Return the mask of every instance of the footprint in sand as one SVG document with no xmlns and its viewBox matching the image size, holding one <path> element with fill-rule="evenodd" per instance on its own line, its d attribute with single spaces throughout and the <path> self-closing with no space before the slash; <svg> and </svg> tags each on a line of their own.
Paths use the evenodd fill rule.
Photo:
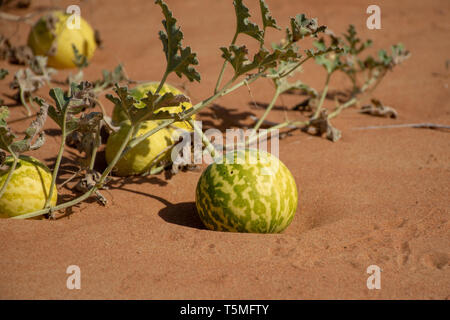
<svg viewBox="0 0 450 320">
<path fill-rule="evenodd" d="M 408 242 L 406 241 L 402 243 L 400 247 L 400 252 L 398 256 L 397 257 L 397 262 L 399 266 L 403 266 L 404 265 L 408 262 L 411 252 L 411 250 Z"/>
<path fill-rule="evenodd" d="M 449 267 L 450 265 L 450 255 L 446 254 L 447 253 L 435 252 L 430 252 L 432 253 L 427 253 L 423 255 L 420 259 L 421 263 L 428 268 L 442 270 Z"/>
</svg>

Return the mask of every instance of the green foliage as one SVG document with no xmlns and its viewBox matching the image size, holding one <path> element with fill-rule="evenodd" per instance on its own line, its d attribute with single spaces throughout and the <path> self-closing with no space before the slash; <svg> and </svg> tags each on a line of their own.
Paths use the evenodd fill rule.
<svg viewBox="0 0 450 320">
<path fill-rule="evenodd" d="M 178 115 L 165 111 L 160 111 L 161 108 L 177 106 L 184 102 L 190 102 L 189 98 L 183 95 L 175 95 L 170 92 L 168 92 L 162 95 L 153 93 L 150 91 L 147 92 L 145 97 L 137 101 L 131 94 L 127 87 L 119 87 L 117 84 L 114 90 L 117 96 L 117 98 L 109 94 L 105 96 L 112 102 L 123 110 L 127 118 L 134 124 L 138 124 L 146 120 L 177 119 Z"/>
<path fill-rule="evenodd" d="M 262 43 L 264 42 L 264 33 L 258 26 L 258 25 L 250 21 L 249 19 L 251 16 L 248 8 L 244 5 L 242 0 L 233 0 L 233 4 L 235 8 L 236 19 L 237 19 L 236 35 L 241 33 L 246 34 Z M 273 24 L 273 19 L 268 18 L 267 22 L 270 24 Z M 267 9 L 265 16 L 270 17 Z"/>
<path fill-rule="evenodd" d="M 266 3 L 265 4 L 265 0 L 260 0 L 260 5 L 262 16 L 264 30 L 264 34 L 266 29 L 266 28 L 270 27 L 278 30 L 282 30 L 281 29 L 277 24 L 276 20 L 272 17 L 269 9 Z"/>
<path fill-rule="evenodd" d="M 344 50 L 339 49 L 337 50 L 328 50 L 334 48 L 338 45 L 337 41 L 333 41 L 333 43 L 328 47 L 325 42 L 326 41 L 322 38 L 319 40 L 314 42 L 314 45 L 321 54 L 315 54 L 314 57 L 316 63 L 323 66 L 326 70 L 328 74 L 330 74 L 342 68 L 343 65 L 341 61 L 341 57 L 345 54 Z M 328 52 L 328 54 L 324 53 Z"/>
<path fill-rule="evenodd" d="M 23 138 L 19 141 L 7 124 L 8 108 L 0 107 L 0 165 L 5 158 L 5 151 L 15 155 L 40 148 L 45 141 L 42 129 L 48 115 L 62 129 L 62 138 L 52 177 L 52 189 L 55 184 L 65 145 L 71 139 L 77 149 L 85 153 L 90 165 L 80 164 L 80 171 L 85 170 L 85 175 L 80 181 L 84 195 L 53 208 L 48 204 L 42 210 L 23 216 L 27 218 L 66 208 L 76 204 L 95 194 L 104 203 L 104 198 L 98 192 L 117 163 L 134 147 L 158 131 L 167 127 L 176 121 L 187 120 L 217 99 L 260 78 L 270 79 L 275 85 L 274 97 L 262 117 L 255 125 L 256 130 L 261 125 L 281 94 L 297 89 L 308 96 L 306 102 L 299 103 L 303 110 L 314 112 L 304 121 L 287 121 L 281 124 L 276 124 L 270 129 L 293 128 L 300 127 L 308 132 L 312 130 L 314 134 L 326 136 L 330 141 L 337 141 L 342 134 L 329 121 L 344 109 L 358 102 L 358 95 L 373 90 L 386 73 L 409 57 L 410 53 L 400 44 L 392 46 L 390 50 L 379 50 L 377 56 L 363 56 L 364 51 L 372 45 L 372 40 L 360 40 L 354 26 L 350 25 L 342 36 L 336 36 L 323 25 L 319 25 L 316 18 L 309 18 L 304 14 L 298 14 L 290 19 L 285 38 L 268 49 L 265 45 L 266 28 L 281 29 L 264 0 L 259 0 L 262 22 L 262 27 L 251 21 L 250 11 L 241 0 L 233 0 L 236 17 L 236 30 L 231 44 L 220 48 L 224 62 L 213 94 L 186 110 L 176 113 L 167 111 L 166 107 L 178 107 L 184 102 L 189 102 L 189 98 L 182 94 L 159 93 L 169 74 L 173 72 L 179 77 L 185 77 L 190 81 L 201 81 L 201 76 L 194 67 L 198 64 L 197 55 L 189 46 L 185 47 L 182 43 L 184 36 L 172 12 L 163 0 L 154 0 L 161 9 L 164 17 L 162 21 L 163 29 L 159 33 L 167 63 L 165 72 L 156 92 L 147 91 L 141 98 L 134 98 L 128 87 L 118 85 L 123 81 L 131 82 L 127 77 L 121 64 L 111 71 L 102 70 L 102 79 L 92 82 L 83 81 L 83 69 L 89 64 L 86 58 L 73 46 L 75 64 L 79 70 L 75 76 L 70 76 L 67 83 L 70 87 L 67 93 L 62 88 L 52 88 L 49 93 L 54 104 L 49 104 L 42 98 L 33 98 L 40 108 L 36 118 L 26 130 Z M 131 127 L 108 166 L 101 174 L 93 170 L 97 149 L 101 143 L 101 130 L 106 127 L 109 132 L 118 129 L 111 125 L 98 98 L 99 93 L 112 87 L 115 94 L 107 94 L 106 98 L 123 111 Z M 30 68 L 18 70 L 11 87 L 19 90 L 21 102 L 26 106 L 25 98 L 31 99 L 34 92 L 50 82 L 54 70 L 46 67 L 46 58 L 36 56 Z M 341 103 L 336 99 L 336 109 L 330 113 L 323 105 L 327 95 L 331 75 L 337 71 L 343 72 L 352 80 L 353 88 L 348 101 Z M 293 75 L 300 71 L 303 63 L 312 59 L 327 70 L 327 79 L 322 90 L 318 91 L 299 80 L 291 80 Z M 239 34 L 245 34 L 259 42 L 260 46 L 249 58 L 248 46 L 235 44 Z M 364 113 L 386 116 L 396 110 L 372 101 L 374 105 L 364 108 Z M 148 120 L 158 120 L 155 128 L 142 135 L 136 136 L 143 122 Z M 220 89 L 220 84 L 228 63 L 234 69 L 233 77 Z M 298 41 L 310 37 L 315 38 L 312 48 L 299 49 Z M 103 112 L 86 112 L 99 104 Z M 362 86 L 357 81 L 358 75 L 364 75 L 366 80 Z M 0 69 L 0 80 L 9 73 L 4 69 Z M 208 145 L 209 139 L 203 135 L 202 141 Z"/>
<path fill-rule="evenodd" d="M 9 116 L 9 111 L 7 107 L 0 107 L 0 149 L 14 154 L 17 156 L 25 152 L 39 149 L 45 142 L 45 136 L 42 129 L 47 117 L 47 108 L 43 107 L 38 113 L 36 118 L 25 131 L 25 135 L 23 139 L 19 140 L 15 140 L 17 137 L 9 128 L 6 120 Z"/>
<path fill-rule="evenodd" d="M 9 74 L 8 70 L 7 70 L 3 68 L 1 68 L 0 71 L 0 80 L 2 80 Z"/>
<path fill-rule="evenodd" d="M 81 70 L 82 69 L 88 67 L 89 63 L 87 58 L 85 55 L 81 54 L 77 48 L 74 44 L 72 44 L 72 48 L 74 53 L 74 58 L 73 62 L 77 68 Z"/>
<path fill-rule="evenodd" d="M 298 14 L 293 18 L 291 18 L 290 23 L 290 30 L 288 27 L 286 30 L 287 38 L 289 42 L 293 43 L 298 41 L 306 37 L 317 37 L 319 33 L 326 31 L 326 26 L 319 26 L 316 18 L 308 19 L 305 14 Z"/>
<path fill-rule="evenodd" d="M 162 21 L 165 31 L 160 31 L 159 36 L 163 44 L 163 48 L 166 56 L 167 64 L 166 73 L 174 72 L 181 78 L 183 74 L 191 81 L 200 81 L 201 78 L 199 73 L 194 69 L 193 65 L 198 65 L 198 61 L 195 53 L 192 52 L 189 46 L 184 48 L 182 45 L 183 34 L 180 29 L 176 24 L 177 20 L 173 16 L 167 5 L 161 0 L 157 0 L 154 2 L 160 6 L 166 19 Z"/>
</svg>

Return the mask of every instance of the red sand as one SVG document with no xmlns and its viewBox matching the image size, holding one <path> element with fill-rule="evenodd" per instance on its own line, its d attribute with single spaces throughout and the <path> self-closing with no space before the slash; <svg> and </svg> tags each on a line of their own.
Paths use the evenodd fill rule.
<svg viewBox="0 0 450 320">
<path fill-rule="evenodd" d="M 372 38 L 376 49 L 402 41 L 412 53 L 411 58 L 388 75 L 374 95 L 400 112 L 397 120 L 360 115 L 353 109 L 347 110 L 332 122 L 343 132 L 343 139 L 336 143 L 297 132 L 281 141 L 280 158 L 294 174 L 300 193 L 299 209 L 291 225 L 283 234 L 267 235 L 212 232 L 204 229 L 196 214 L 193 191 L 201 171 L 181 173 L 168 180 L 161 174 L 153 177 L 128 179 L 122 185 L 117 178 L 111 189 L 103 192 L 109 202 L 105 208 L 93 201 L 76 207 L 72 216 L 55 221 L 0 220 L 0 299 L 116 299 L 121 298 L 156 299 L 207 299 L 449 299 L 450 295 L 450 208 L 450 137 L 448 132 L 424 129 L 351 130 L 356 127 L 402 123 L 431 122 L 450 125 L 449 70 L 444 67 L 450 53 L 450 1 L 377 1 L 382 11 L 382 30 L 372 31 L 365 28 L 367 1 L 279 0 L 267 1 L 280 25 L 287 26 L 289 16 L 302 12 L 315 17 L 338 33 L 343 32 L 349 23 L 355 24 L 362 36 Z M 85 79 L 98 79 L 101 69 L 110 69 L 122 61 L 130 78 L 140 80 L 159 80 L 165 66 L 161 44 L 157 36 L 162 18 L 160 9 L 147 1 L 87 1 L 82 3 L 82 15 L 103 35 L 104 49 L 97 51 Z M 235 22 L 231 1 L 193 1 L 167 0 L 184 31 L 186 41 L 198 54 L 203 81 L 199 84 L 186 84 L 195 103 L 211 94 L 221 64 L 219 48 L 231 41 Z M 263 110 L 249 107 L 252 99 L 245 88 L 218 101 L 224 111 L 220 115 L 231 113 L 233 118 L 213 121 L 217 126 L 232 126 L 250 124 L 249 114 L 261 115 Z M 51 166 L 58 147 L 59 135 L 47 135 L 47 144 L 34 155 Z M 311 62 L 300 79 L 320 89 L 325 77 L 323 71 Z M 257 102 L 269 103 L 272 92 L 270 84 L 264 81 L 251 86 L 252 95 Z M 81 290 L 68 290 L 66 269 L 70 264 L 81 267 Z M 366 268 L 374 264 L 381 267 L 381 290 L 368 290 Z M 16 44 L 25 42 L 28 28 L 22 24 L 13 40 Z M 285 96 L 278 103 L 291 107 L 300 101 L 298 96 Z M 2 94 L 11 92 L 7 87 L 11 76 L 0 82 L 0 91 L 6 104 L 12 102 Z M 1 21 L 2 34 L 15 34 L 15 25 Z M 12 107 L 10 121 L 23 117 L 23 107 Z M 284 118 L 284 111 L 273 111 L 268 120 L 279 121 Z M 69 168 L 76 155 L 70 150 L 65 155 L 65 166 Z M 26 120 L 14 123 L 13 128 L 20 131 L 30 122 Z M 212 113 L 209 108 L 199 118 L 211 122 Z M 245 1 L 257 16 L 257 1 Z M 169 81 L 179 87 L 185 81 L 171 76 Z M 18 68 L 1 62 L 13 74 Z M 68 72 L 60 72 L 57 79 L 64 79 Z M 49 119 L 47 129 L 56 128 Z M 275 40 L 278 35 L 271 32 L 270 39 Z M 289 117 L 294 118 L 299 115 L 289 111 Z M 103 99 L 109 111 L 112 105 Z M 334 78 L 333 85 L 339 84 L 339 78 Z M 20 15 L 28 11 L 11 11 Z M 39 93 L 47 97 L 46 88 Z"/>
</svg>

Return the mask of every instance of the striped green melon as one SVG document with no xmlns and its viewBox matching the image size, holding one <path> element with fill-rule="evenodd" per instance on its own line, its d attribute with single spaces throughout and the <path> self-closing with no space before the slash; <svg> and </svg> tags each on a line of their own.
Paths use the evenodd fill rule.
<svg viewBox="0 0 450 320">
<path fill-rule="evenodd" d="M 200 217 L 205 226 L 212 230 L 238 232 L 267 233 L 275 233 L 282 232 L 291 222 L 296 212 L 298 201 L 298 193 L 295 181 L 292 175 L 285 165 L 276 157 L 266 152 L 251 149 L 231 152 L 225 155 L 222 163 L 213 163 L 208 166 L 199 179 L 196 190 L 196 206 Z"/>
<path fill-rule="evenodd" d="M 24 214 L 43 209 L 49 192 L 52 178 L 50 170 L 42 163 L 33 157 L 25 156 L 21 156 L 2 197 L 0 199 L 0 218 L 7 218 Z M 4 184 L 13 161 L 13 157 L 7 157 L 4 165 L 8 165 L 8 169 L 0 170 L 0 189 Z M 50 203 L 54 207 L 57 201 L 57 193 L 55 188 Z"/>
</svg>

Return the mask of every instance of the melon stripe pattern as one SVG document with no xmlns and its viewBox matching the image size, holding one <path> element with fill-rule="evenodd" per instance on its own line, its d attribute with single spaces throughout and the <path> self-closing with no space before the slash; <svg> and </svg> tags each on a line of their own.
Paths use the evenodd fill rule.
<svg viewBox="0 0 450 320">
<path fill-rule="evenodd" d="M 298 192 L 294 178 L 286 166 L 277 158 L 269 153 L 256 150 L 240 150 L 226 154 L 222 163 L 211 163 L 200 177 L 196 190 L 196 204 L 199 215 L 205 226 L 212 230 L 238 232 L 265 233 L 277 233 L 283 231 L 291 222 L 296 212 L 298 201 Z"/>
</svg>

